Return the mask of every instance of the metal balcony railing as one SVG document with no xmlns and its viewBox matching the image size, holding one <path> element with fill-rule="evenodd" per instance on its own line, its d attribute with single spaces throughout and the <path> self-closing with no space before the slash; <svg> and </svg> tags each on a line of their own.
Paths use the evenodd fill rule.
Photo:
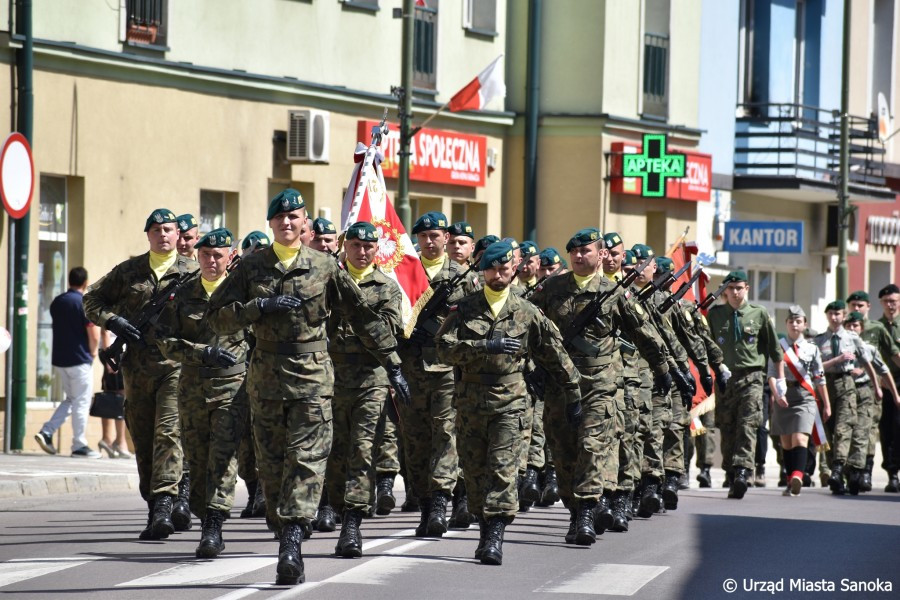
<svg viewBox="0 0 900 600">
<path fill-rule="evenodd" d="M 840 112 L 817 107 L 799 104 L 740 104 L 736 118 L 734 172 L 736 177 L 788 177 L 834 182 L 838 177 L 840 145 Z M 877 118 L 850 116 L 850 184 L 878 187 L 885 187 L 884 166 L 885 149 L 878 139 Z"/>
</svg>

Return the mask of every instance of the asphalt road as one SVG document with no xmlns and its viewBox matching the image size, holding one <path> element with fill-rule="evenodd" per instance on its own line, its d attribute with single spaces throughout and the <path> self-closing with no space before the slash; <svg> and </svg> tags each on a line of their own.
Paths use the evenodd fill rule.
<svg viewBox="0 0 900 600">
<path fill-rule="evenodd" d="M 482 566 L 471 557 L 477 541 L 477 528 L 451 534 L 440 540 L 411 537 L 418 516 L 398 513 L 363 521 L 365 557 L 356 560 L 331 557 L 338 533 L 318 534 L 302 545 L 308 582 L 295 587 L 273 586 L 277 546 L 261 519 L 231 519 L 225 526 L 226 551 L 216 560 L 197 560 L 192 555 L 199 539 L 199 525 L 164 542 L 140 542 L 136 537 L 147 515 L 136 493 L 74 494 L 30 499 L 0 500 L 0 593 L 4 598 L 189 599 L 351 598 L 392 599 L 542 598 L 552 600 L 616 595 L 651 599 L 765 597 L 775 596 L 821 598 L 900 598 L 897 543 L 900 538 L 900 495 L 878 491 L 856 498 L 835 498 L 820 488 L 807 489 L 797 498 L 783 498 L 779 489 L 752 489 L 742 501 L 727 500 L 725 489 L 684 491 L 679 510 L 632 522 L 629 533 L 605 533 L 591 549 L 564 544 L 568 515 L 561 505 L 520 515 L 507 530 L 503 567 Z M 842 592 L 842 580 L 866 583 L 865 591 Z M 823 591 L 798 593 L 796 585 L 817 586 Z M 726 593 L 732 579 L 738 591 Z M 744 591 L 755 584 L 765 589 Z"/>
</svg>

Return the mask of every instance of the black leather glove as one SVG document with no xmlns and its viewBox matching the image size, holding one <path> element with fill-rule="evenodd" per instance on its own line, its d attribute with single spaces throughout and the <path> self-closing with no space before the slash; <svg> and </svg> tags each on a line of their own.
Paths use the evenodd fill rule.
<svg viewBox="0 0 900 600">
<path fill-rule="evenodd" d="M 673 375 L 673 383 L 678 390 L 685 402 L 685 398 L 692 399 L 696 391 L 696 384 L 690 371 L 686 371 L 681 369 L 675 369 Z"/>
<path fill-rule="evenodd" d="M 709 371 L 709 367 L 705 365 L 699 365 L 698 368 L 700 384 L 702 388 L 707 396 L 711 395 L 713 391 L 713 380 Z"/>
<path fill-rule="evenodd" d="M 272 297 L 257 299 L 259 309 L 262 314 L 287 312 L 301 306 L 302 302 L 299 298 L 287 295 L 280 295 Z"/>
<path fill-rule="evenodd" d="M 722 362 L 713 366 L 716 376 L 716 384 L 720 393 L 724 393 L 726 389 L 728 380 L 731 376 L 731 372 Z"/>
<path fill-rule="evenodd" d="M 566 404 L 565 411 L 566 419 L 568 424 L 571 428 L 576 429 L 582 421 L 583 415 L 582 405 L 580 401 Z"/>
<path fill-rule="evenodd" d="M 386 367 L 389 381 L 394 389 L 396 399 L 406 406 L 411 406 L 411 395 L 408 384 L 403 375 L 399 365 Z"/>
<path fill-rule="evenodd" d="M 415 345 L 422 346 L 427 345 L 431 343 L 433 339 L 431 335 L 427 331 L 420 327 L 416 327 L 412 332 L 408 340 Z"/>
<path fill-rule="evenodd" d="M 235 365 L 237 361 L 237 356 L 231 352 L 221 347 L 215 346 L 208 346 L 202 351 L 201 361 L 203 365 L 218 368 L 227 368 Z"/>
<path fill-rule="evenodd" d="M 507 337 L 499 337 L 486 340 L 485 347 L 487 353 L 492 354 L 514 354 L 521 349 L 522 343 L 520 339 Z"/>
<path fill-rule="evenodd" d="M 122 337 L 128 342 L 142 342 L 143 338 L 141 332 L 126 319 L 119 316 L 113 316 L 107 320 L 106 325 L 107 329 L 116 335 Z"/>
<path fill-rule="evenodd" d="M 654 387 L 660 396 L 664 396 L 668 394 L 671 388 L 673 380 L 670 371 L 666 373 L 657 375 L 654 380 Z"/>
</svg>

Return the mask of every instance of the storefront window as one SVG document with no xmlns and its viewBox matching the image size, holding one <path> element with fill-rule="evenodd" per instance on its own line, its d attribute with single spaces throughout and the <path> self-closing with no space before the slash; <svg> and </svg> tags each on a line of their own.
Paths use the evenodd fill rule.
<svg viewBox="0 0 900 600">
<path fill-rule="evenodd" d="M 40 184 L 39 258 L 37 274 L 38 288 L 38 313 L 36 379 L 36 397 L 45 400 L 60 400 L 59 395 L 53 392 L 52 363 L 52 321 L 49 308 L 54 298 L 67 290 L 67 209 L 66 178 L 41 175 Z"/>
</svg>

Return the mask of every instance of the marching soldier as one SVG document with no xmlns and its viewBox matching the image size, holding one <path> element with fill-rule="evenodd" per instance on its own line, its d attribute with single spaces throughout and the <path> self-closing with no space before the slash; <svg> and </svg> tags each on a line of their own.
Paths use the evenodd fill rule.
<svg viewBox="0 0 900 600">
<path fill-rule="evenodd" d="M 548 247 L 541 251 L 539 255 L 540 263 L 540 267 L 538 271 L 538 275 L 539 279 L 545 279 L 552 275 L 562 274 L 568 271 L 568 267 L 566 262 L 560 255 L 556 248 Z"/>
<path fill-rule="evenodd" d="M 475 247 L 474 231 L 471 225 L 463 220 L 459 222 L 454 223 L 448 227 L 449 238 L 447 246 L 447 252 L 452 260 L 456 262 L 461 266 L 466 267 L 471 264 L 472 255 Z"/>
<path fill-rule="evenodd" d="M 552 401 L 561 405 L 567 414 L 581 413 L 577 372 L 564 349 L 557 329 L 532 304 L 509 292 L 514 273 L 512 248 L 507 242 L 497 242 L 483 253 L 481 264 L 487 282 L 483 292 L 469 295 L 453 307 L 437 336 L 438 354 L 444 361 L 461 368 L 461 377 L 457 384 L 460 458 L 467 481 L 470 511 L 479 518 L 480 538 L 474 556 L 484 564 L 502 565 L 502 546 L 504 529 L 514 519 L 518 504 L 516 485 L 517 462 L 523 433 L 525 406 L 529 401 L 523 374 L 527 356 L 531 357 L 547 370 L 563 393 Z"/>
<path fill-rule="evenodd" d="M 182 288 L 161 315 L 158 326 L 157 344 L 166 358 L 181 363 L 178 398 L 182 427 L 182 442 L 187 463 L 194 475 L 190 493 L 190 509 L 202 522 L 201 541 L 195 553 L 198 558 L 214 558 L 223 550 L 222 527 L 233 505 L 237 470 L 236 457 L 247 419 L 248 403 L 243 387 L 247 346 L 243 330 L 228 336 L 216 336 L 210 329 L 206 317 L 209 295 L 225 281 L 233 239 L 230 230 L 220 228 L 207 233 L 195 244 L 200 264 L 199 273 Z"/>
<path fill-rule="evenodd" d="M 492 244 L 501 240 L 497 236 L 490 234 L 479 239 L 474 245 L 472 257 L 472 264 L 475 271 L 480 270 L 480 262 L 481 256 L 485 249 Z"/>
<path fill-rule="evenodd" d="M 174 212 L 161 207 L 153 211 L 146 221 L 144 230 L 147 235 L 150 247 L 149 252 L 123 262 L 89 288 L 84 297 L 85 314 L 95 324 L 103 326 L 127 342 L 127 349 L 121 363 L 125 385 L 125 419 L 134 444 L 141 496 L 148 502 L 149 513 L 147 525 L 140 535 L 140 539 L 164 539 L 177 529 L 186 530 L 192 525 L 187 507 L 173 516 L 173 505 L 180 492 L 184 496 L 186 482 L 182 482 L 183 459 L 177 399 L 177 389 L 180 367 L 178 363 L 165 358 L 154 343 L 152 331 L 140 331 L 133 324 L 150 301 L 160 290 L 199 268 L 196 262 L 177 254 L 178 229 Z"/>
<path fill-rule="evenodd" d="M 326 461 L 332 445 L 333 365 L 327 354 L 326 324 L 333 309 L 349 322 L 362 343 L 385 368 L 401 402 L 408 401 L 408 392 L 390 330 L 370 309 L 350 276 L 331 259 L 302 245 L 300 235 L 307 218 L 304 202 L 298 191 L 288 188 L 273 198 L 268 207 L 267 219 L 276 239 L 270 248 L 246 257 L 211 297 L 208 318 L 212 329 L 221 336 L 234 334 L 252 325 L 256 339 L 246 383 L 250 399 L 259 471 L 266 497 L 267 523 L 280 537 L 276 584 L 295 584 L 306 580 L 300 548 L 303 532 L 315 516 L 322 489 Z"/>
<path fill-rule="evenodd" d="M 525 294 L 529 294 L 536 287 L 538 280 L 538 274 L 541 264 L 538 247 L 534 242 L 527 240 L 520 245 L 520 250 L 523 257 L 518 269 L 515 285 L 521 288 Z"/>
<path fill-rule="evenodd" d="M 194 249 L 199 237 L 197 220 L 192 214 L 184 214 L 177 217 L 177 224 L 179 232 L 179 236 L 177 244 L 177 251 L 180 255 L 196 261 L 196 253 Z"/>
<path fill-rule="evenodd" d="M 742 499 L 748 487 L 748 480 L 755 465 L 756 432 L 762 420 L 763 387 L 766 377 L 766 359 L 772 360 L 775 377 L 774 385 L 780 398 L 786 393 L 783 356 L 774 327 L 765 308 L 748 302 L 746 298 L 749 288 L 747 276 L 743 270 L 729 272 L 724 281 L 728 284 L 723 293 L 726 302 L 710 309 L 707 318 L 712 333 L 723 352 L 725 363 L 732 374 L 723 392 L 717 397 L 715 418 L 721 433 L 722 466 L 730 480 L 729 498 Z"/>
<path fill-rule="evenodd" d="M 889 480 L 884 492 L 893 493 L 900 493 L 900 479 L 897 474 L 900 469 L 900 397 L 890 394 L 885 394 L 882 401 L 882 415 L 879 425 L 880 429 L 879 433 L 882 446 L 883 462 L 883 468 L 888 472 Z M 879 320 L 885 327 L 896 344 L 900 347 L 900 287 L 894 284 L 889 284 L 880 290 L 878 296 L 883 309 L 883 315 Z M 889 366 L 892 375 L 895 381 L 900 380 L 900 367 L 893 361 Z"/>
<path fill-rule="evenodd" d="M 334 426 L 334 442 L 327 463 L 325 480 L 331 505 L 337 513 L 342 514 L 341 533 L 335 551 L 336 555 L 351 558 L 362 557 L 362 538 L 359 527 L 364 515 L 368 512 L 375 485 L 373 458 L 378 422 L 390 397 L 390 383 L 385 370 L 366 348 L 344 318 L 339 320 L 332 316 L 334 323 L 329 326 L 329 355 L 336 366 L 333 404 Z M 370 222 L 356 222 L 344 232 L 343 250 L 346 257 L 343 265 L 374 314 L 378 316 L 386 330 L 396 337 L 402 332 L 401 291 L 397 283 L 382 273 L 374 262 L 378 244 L 378 232 Z"/>
<path fill-rule="evenodd" d="M 313 236 L 309 243 L 310 248 L 335 256 L 337 255 L 338 247 L 338 235 L 334 224 L 329 220 L 319 217 L 312 221 L 311 229 Z"/>
</svg>

